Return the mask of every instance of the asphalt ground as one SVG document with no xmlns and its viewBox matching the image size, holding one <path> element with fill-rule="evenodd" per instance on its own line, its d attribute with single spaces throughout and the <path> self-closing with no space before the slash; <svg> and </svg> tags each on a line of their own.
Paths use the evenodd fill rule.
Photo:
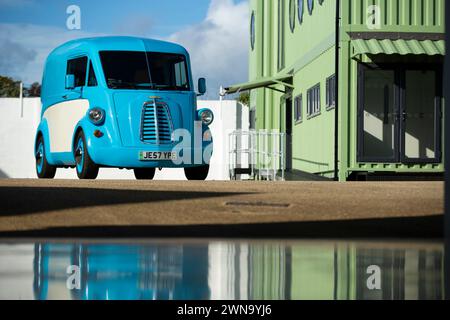
<svg viewBox="0 0 450 320">
<path fill-rule="evenodd" d="M 443 235 L 444 182 L 360 182 L 356 183 L 318 182 L 201 182 L 175 181 L 120 181 L 36 180 L 5 180 L 0 180 L 0 238 L 146 238 L 150 237 L 275 238 L 393 238 L 439 238 Z"/>
</svg>

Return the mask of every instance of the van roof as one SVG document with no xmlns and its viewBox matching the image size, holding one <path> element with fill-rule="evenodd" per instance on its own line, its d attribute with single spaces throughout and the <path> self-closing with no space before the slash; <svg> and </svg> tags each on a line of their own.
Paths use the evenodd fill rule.
<svg viewBox="0 0 450 320">
<path fill-rule="evenodd" d="M 123 36 L 107 36 L 105 37 L 97 37 L 76 39 L 65 43 L 53 50 L 51 54 L 64 54 L 79 50 L 86 51 L 106 51 L 110 50 L 115 51 L 115 50 L 132 51 L 149 51 L 173 53 L 183 54 L 187 55 L 187 52 L 185 48 L 177 44 L 160 40 Z"/>
</svg>

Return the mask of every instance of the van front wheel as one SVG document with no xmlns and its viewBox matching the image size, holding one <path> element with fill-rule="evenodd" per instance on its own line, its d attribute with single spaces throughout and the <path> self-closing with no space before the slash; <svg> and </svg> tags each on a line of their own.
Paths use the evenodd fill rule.
<svg viewBox="0 0 450 320">
<path fill-rule="evenodd" d="M 135 168 L 134 171 L 135 178 L 138 180 L 151 180 L 154 178 L 155 174 L 155 168 Z"/>
<path fill-rule="evenodd" d="M 204 165 L 202 166 L 196 167 L 192 167 L 184 168 L 186 178 L 189 180 L 199 181 L 206 180 L 207 177 L 209 172 L 209 165 Z"/>
<path fill-rule="evenodd" d="M 47 159 L 45 153 L 45 149 L 43 136 L 40 136 L 37 141 L 36 148 L 35 159 L 36 157 L 36 169 L 37 175 L 39 179 L 52 179 L 55 177 L 56 171 L 57 170 L 55 166 L 50 165 L 47 161 Z"/>
<path fill-rule="evenodd" d="M 76 169 L 77 175 L 79 179 L 96 179 L 98 175 L 99 170 L 99 166 L 94 163 L 90 157 L 87 148 L 87 146 L 84 134 L 81 130 L 76 139 L 74 151 L 74 155 L 76 163 Z"/>
</svg>

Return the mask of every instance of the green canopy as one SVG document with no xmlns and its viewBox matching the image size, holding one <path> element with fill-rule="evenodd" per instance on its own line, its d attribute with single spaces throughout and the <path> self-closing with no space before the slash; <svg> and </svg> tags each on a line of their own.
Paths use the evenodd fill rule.
<svg viewBox="0 0 450 320">
<path fill-rule="evenodd" d="M 285 75 L 278 75 L 278 76 L 262 78 L 246 83 L 234 85 L 226 88 L 225 89 L 226 94 L 231 94 L 239 92 L 244 91 L 260 88 L 267 87 L 280 84 L 285 86 L 292 87 L 292 85 L 286 82 L 291 80 L 293 76 L 284 74 Z"/>
<path fill-rule="evenodd" d="M 409 54 L 418 55 L 445 55 L 445 40 L 404 40 L 400 39 L 396 40 L 384 39 L 385 40 L 373 39 L 367 40 L 361 39 L 352 40 L 353 52 L 353 56 L 364 54 L 389 54 L 387 55 L 396 54 L 405 55 Z"/>
</svg>

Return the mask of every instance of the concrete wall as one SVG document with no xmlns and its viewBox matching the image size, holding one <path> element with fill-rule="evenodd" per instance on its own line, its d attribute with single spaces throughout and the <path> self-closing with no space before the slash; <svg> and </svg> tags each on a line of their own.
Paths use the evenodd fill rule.
<svg viewBox="0 0 450 320">
<path fill-rule="evenodd" d="M 211 300 L 233 300 L 240 299 L 244 300 L 249 299 L 248 292 L 248 285 L 250 278 L 249 271 L 249 251 L 250 246 L 246 244 L 219 242 L 214 242 L 209 245 L 208 255 L 209 259 L 208 284 L 211 289 Z"/>
<path fill-rule="evenodd" d="M 25 98 L 23 104 L 23 117 L 21 117 L 21 107 L 20 100 L 16 98 L 0 98 L 0 178 L 36 178 L 34 153 L 33 149 L 36 130 L 40 120 L 40 112 L 41 106 L 39 98 Z M 211 127 L 212 134 L 214 139 L 214 152 L 211 162 L 210 173 L 207 180 L 228 180 L 228 134 L 236 129 L 248 130 L 249 118 L 248 108 L 243 106 L 235 101 L 198 101 L 198 109 L 208 107 L 214 112 L 215 120 Z M 100 168 L 99 179 L 134 179 L 133 171 L 106 168 Z M 155 179 L 164 180 L 185 180 L 183 169 L 165 169 L 156 172 Z M 74 169 L 58 169 L 56 179 L 76 179 L 77 177 Z"/>
<path fill-rule="evenodd" d="M 3 244 L 0 247 L 0 300 L 34 300 L 33 283 L 34 278 L 33 261 L 35 256 L 34 245 L 26 244 L 13 245 Z"/>
</svg>

